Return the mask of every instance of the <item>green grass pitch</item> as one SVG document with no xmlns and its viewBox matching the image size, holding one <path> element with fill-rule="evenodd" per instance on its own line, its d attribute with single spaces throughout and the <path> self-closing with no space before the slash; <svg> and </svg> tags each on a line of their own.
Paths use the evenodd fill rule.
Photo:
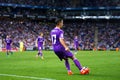
<svg viewBox="0 0 120 80">
<path fill-rule="evenodd" d="M 67 71 L 64 65 L 64 61 L 60 61 L 53 52 L 54 51 L 43 51 L 44 55 L 44 60 L 40 59 L 41 58 L 36 59 L 36 55 L 37 51 L 26 51 L 24 52 L 14 52 L 14 54 L 9 56 L 6 56 L 5 52 L 0 52 L 0 80 L 120 80 L 120 52 L 112 51 L 79 51 L 77 55 L 76 56 L 79 60 L 81 62 L 82 66 L 86 66 L 90 68 L 90 74 L 88 75 L 81 75 L 80 76 L 79 71 L 72 61 L 73 60 L 70 60 L 71 70 L 72 70 L 74 74 L 70 76 L 68 74 L 67 76 Z M 26 79 L 25 75 L 26 76 L 28 77 Z M 23 76 L 25 77 L 21 77 L 22 76 Z M 6 75 L 3 75 L 4 74 Z"/>
</svg>

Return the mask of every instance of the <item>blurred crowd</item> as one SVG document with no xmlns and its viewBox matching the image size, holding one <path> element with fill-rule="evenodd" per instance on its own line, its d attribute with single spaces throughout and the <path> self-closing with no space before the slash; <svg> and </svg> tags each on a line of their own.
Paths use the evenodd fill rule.
<svg viewBox="0 0 120 80">
<path fill-rule="evenodd" d="M 98 23 L 82 22 L 83 23 L 73 22 L 65 22 L 63 29 L 65 33 L 64 37 L 65 37 L 66 42 L 71 49 L 73 49 L 73 44 L 74 36 L 76 36 L 77 35 L 79 39 L 79 43 L 80 49 L 85 50 L 85 49 L 90 50 L 91 50 L 96 47 L 97 48 L 102 49 L 100 48 L 112 49 L 118 47 L 120 47 L 120 24 L 118 23 L 102 23 L 104 24 Z M 28 21 L 24 21 L 6 20 L 0 20 L 0 34 L 4 41 L 6 35 L 10 34 L 13 41 L 13 46 L 15 47 L 19 47 L 19 42 L 22 41 L 24 42 L 24 45 L 26 48 L 31 46 L 34 47 L 35 47 L 35 43 L 36 39 L 39 35 L 40 32 L 42 32 L 44 33 L 45 43 L 44 48 L 49 50 L 52 45 L 51 43 L 50 32 L 55 26 L 55 24 L 54 23 L 46 22 Z M 97 45 L 95 45 L 96 41 L 96 39 L 98 40 L 97 43 Z M 2 46 L 5 47 L 5 46 L 6 45 Z M 98 36 L 95 36 L 96 35 Z"/>
<path fill-rule="evenodd" d="M 24 40 L 25 44 L 25 46 L 29 46 L 34 45 L 34 43 L 36 36 L 34 35 L 36 35 L 33 31 L 29 30 L 29 25 L 32 26 L 31 23 L 27 22 L 23 22 L 19 21 L 21 22 L 11 21 L 0 21 L 0 29 L 3 35 L 3 39 L 5 39 L 6 35 L 11 35 L 12 41 L 13 41 L 13 45 L 16 47 L 19 47 L 19 41 Z"/>
<path fill-rule="evenodd" d="M 101 6 L 120 6 L 120 0 L 0 0 L 0 3 L 9 3 L 20 4 L 35 5 L 42 6 L 57 7 L 85 7 L 88 6 L 86 7 L 90 6 L 88 7 Z"/>
<path fill-rule="evenodd" d="M 61 12 L 54 10 L 51 9 L 51 8 L 47 10 L 42 9 L 34 9 L 14 7 L 5 7 L 1 6 L 0 9 L 1 20 L 0 21 L 0 38 L 2 37 L 4 41 L 6 35 L 11 35 L 11 37 L 13 40 L 13 46 L 15 47 L 19 47 L 19 42 L 22 41 L 24 42 L 24 45 L 26 48 L 32 46 L 34 49 L 36 39 L 40 32 L 42 32 L 44 33 L 45 43 L 44 48 L 46 49 L 50 49 L 52 45 L 51 43 L 50 32 L 54 27 L 56 25 L 52 22 L 44 22 L 28 20 L 9 20 L 3 19 L 2 21 L 2 16 L 6 17 L 7 16 L 8 17 L 17 19 L 16 16 L 16 15 L 20 17 L 21 16 L 25 18 L 27 17 L 28 18 L 32 17 L 32 19 L 35 19 L 31 16 L 45 16 L 49 19 L 50 16 L 60 16 L 60 12 L 62 16 L 62 14 Z M 74 45 L 73 42 L 74 36 L 76 36 L 77 35 L 79 39 L 79 45 L 82 50 L 87 49 L 92 50 L 93 48 L 104 49 L 102 48 L 108 49 L 112 49 L 118 47 L 120 47 L 120 23 L 113 23 L 108 22 L 106 23 L 99 23 L 81 22 L 71 22 L 67 21 L 69 22 L 65 22 L 63 29 L 65 32 L 65 39 L 68 46 L 69 46 L 72 50 Z M 33 5 L 55 7 L 70 7 L 74 8 L 81 7 L 98 7 L 102 6 L 103 7 L 116 6 L 120 6 L 120 0 L 0 0 L 0 3 L 9 3 L 16 4 Z M 86 12 L 77 13 L 78 17 L 80 15 L 88 15 L 90 16 L 99 15 L 103 16 L 107 14 L 107 15 L 109 14 L 107 13 L 103 11 L 90 11 Z M 108 13 L 111 14 L 112 15 L 119 15 L 119 11 L 113 11 Z M 63 12 L 64 17 L 65 16 L 69 15 L 69 14 Z M 71 12 L 70 15 L 76 15 L 74 12 Z M 2 46 L 5 47 L 5 45 Z"/>
<path fill-rule="evenodd" d="M 99 48 L 103 47 L 101 48 L 112 49 L 120 46 L 120 24 L 118 23 L 119 24 L 113 23 L 106 23 L 106 25 L 102 24 L 98 27 L 99 32 L 98 33 L 98 48 L 101 47 Z"/>
</svg>

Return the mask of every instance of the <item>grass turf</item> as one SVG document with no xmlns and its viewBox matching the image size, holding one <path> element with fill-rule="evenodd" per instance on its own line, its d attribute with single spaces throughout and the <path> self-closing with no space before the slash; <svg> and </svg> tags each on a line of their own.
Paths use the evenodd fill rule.
<svg viewBox="0 0 120 80">
<path fill-rule="evenodd" d="M 90 69 L 90 74 L 88 75 L 80 75 L 78 70 L 72 61 L 73 60 L 70 60 L 71 70 L 72 70 L 74 74 L 70 76 L 67 75 L 67 71 L 64 65 L 64 61 L 60 61 L 53 52 L 54 51 L 43 51 L 44 55 L 44 60 L 40 59 L 41 58 L 36 59 L 35 54 L 36 56 L 37 51 L 27 51 L 23 52 L 14 52 L 14 54 L 12 55 L 6 56 L 5 52 L 0 52 L 0 74 L 9 74 L 23 76 L 29 76 L 33 77 L 46 78 L 58 80 L 119 80 L 120 78 L 120 52 L 112 51 L 79 51 L 77 55 L 76 56 L 80 61 L 83 66 L 88 66 Z M 33 79 L 16 77 L 12 76 L 4 76 L 0 75 L 0 80 L 35 80 Z M 42 80 L 48 80 L 46 79 L 39 79 Z"/>
</svg>

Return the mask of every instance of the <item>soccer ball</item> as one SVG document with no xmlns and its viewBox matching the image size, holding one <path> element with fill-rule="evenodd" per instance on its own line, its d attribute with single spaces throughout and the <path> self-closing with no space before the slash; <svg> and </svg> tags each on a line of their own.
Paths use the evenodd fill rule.
<svg viewBox="0 0 120 80">
<path fill-rule="evenodd" d="M 89 74 L 90 71 L 88 67 L 83 67 L 81 71 L 80 70 L 80 74 L 85 75 L 85 74 Z"/>
</svg>

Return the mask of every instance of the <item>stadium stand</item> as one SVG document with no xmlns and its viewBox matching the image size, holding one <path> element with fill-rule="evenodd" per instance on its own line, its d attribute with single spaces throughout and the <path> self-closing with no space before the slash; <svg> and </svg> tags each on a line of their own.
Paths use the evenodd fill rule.
<svg viewBox="0 0 120 80">
<path fill-rule="evenodd" d="M 107 0 L 0 0 L 0 3 L 9 3 L 20 4 L 24 4 L 29 5 L 27 4 L 32 5 L 46 6 L 53 7 L 90 7 L 99 6 L 97 7 L 102 6 L 106 6 L 104 7 L 113 6 L 120 6 L 120 1 L 118 0 L 108 0 L 110 1 Z M 60 2 L 62 1 L 62 3 Z"/>
<path fill-rule="evenodd" d="M 75 35 L 79 36 L 81 50 L 93 50 L 94 48 L 107 50 L 114 49 L 118 47 L 120 47 L 120 24 L 118 20 L 119 18 L 120 20 L 120 1 L 118 0 L 69 0 L 0 0 L 0 35 L 3 39 L 4 40 L 7 34 L 11 34 L 13 40 L 14 46 L 15 47 L 19 47 L 19 42 L 20 40 L 24 40 L 25 46 L 26 48 L 32 46 L 34 49 L 35 45 L 35 41 L 40 31 L 44 32 L 45 42 L 44 48 L 46 49 L 50 49 L 52 44 L 51 43 L 50 34 L 49 36 L 50 31 L 55 25 L 53 21 L 53 20 L 59 16 L 60 16 L 64 17 L 65 21 L 64 26 L 65 35 L 65 39 L 70 48 L 73 49 L 73 39 Z M 73 20 L 78 19 L 75 21 Z M 62 1 L 62 3 L 59 2 Z M 4 44 L 3 47 L 5 47 Z M 84 7 L 82 8 L 79 7 Z"/>
<path fill-rule="evenodd" d="M 66 33 L 65 34 L 65 38 L 68 44 L 72 49 L 73 47 L 73 40 L 75 35 L 78 34 L 80 42 L 81 49 L 86 50 L 84 49 L 91 50 L 94 48 L 95 44 L 95 27 L 99 28 L 98 29 L 98 43 L 97 47 L 100 49 L 104 48 L 108 49 L 112 49 L 117 47 L 119 44 L 120 33 L 119 24 L 109 23 L 105 24 L 95 23 L 91 23 L 87 22 L 83 23 L 79 23 L 75 22 L 77 23 L 65 23 L 64 26 L 66 26 L 62 29 L 64 29 Z M 55 25 L 54 23 L 42 22 L 25 21 L 0 21 L 0 31 L 1 31 L 3 35 L 11 34 L 13 39 L 14 45 L 15 46 L 19 47 L 19 41 L 23 39 L 26 47 L 33 46 L 35 47 L 35 41 L 40 31 L 44 32 L 45 42 L 46 43 L 45 48 L 49 47 L 51 46 L 51 42 L 50 35 L 49 36 L 50 31 L 54 26 Z"/>
</svg>

